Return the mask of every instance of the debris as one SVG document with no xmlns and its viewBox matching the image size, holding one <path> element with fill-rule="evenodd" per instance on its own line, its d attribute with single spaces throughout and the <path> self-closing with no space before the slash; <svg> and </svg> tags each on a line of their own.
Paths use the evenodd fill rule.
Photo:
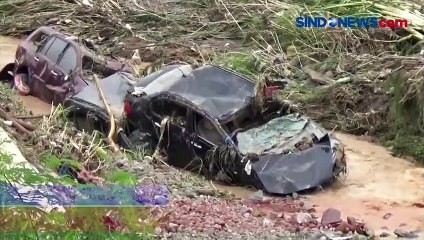
<svg viewBox="0 0 424 240">
<path fill-rule="evenodd" d="M 330 209 L 325 210 L 321 219 L 321 224 L 324 226 L 326 226 L 331 224 L 338 223 L 342 221 L 341 217 L 341 213 L 339 210 L 331 208 L 328 208 Z"/>
<path fill-rule="evenodd" d="M 79 170 L 78 175 L 78 179 L 85 183 L 94 183 L 99 184 L 105 181 L 103 180 L 105 179 L 98 177 L 94 176 L 91 172 L 88 171 L 84 168 L 80 169 Z"/>
<path fill-rule="evenodd" d="M 386 213 L 383 217 L 384 220 L 386 220 L 393 216 L 391 213 Z"/>
<path fill-rule="evenodd" d="M 261 201 L 263 201 L 264 197 L 264 194 L 262 190 L 258 190 L 249 197 L 250 200 Z"/>
<path fill-rule="evenodd" d="M 35 128 L 28 124 L 23 124 L 27 127 L 33 130 L 31 130 L 31 131 L 21 125 L 22 121 L 16 119 L 0 107 L 0 117 L 7 121 L 13 122 L 10 124 L 20 132 L 26 134 L 30 134 L 34 129 Z"/>
<path fill-rule="evenodd" d="M 320 85 L 327 85 L 335 81 L 333 80 L 328 78 L 324 75 L 318 72 L 317 72 L 310 67 L 311 66 L 307 66 L 303 68 L 303 70 L 304 72 L 309 75 L 311 81 L 312 80 L 314 82 L 319 84 Z"/>
<path fill-rule="evenodd" d="M 413 206 L 420 208 L 424 208 L 424 202 L 417 202 L 413 203 Z"/>
<path fill-rule="evenodd" d="M 217 195 L 216 192 L 216 191 L 209 189 L 197 189 L 196 192 L 198 195 L 210 196 L 214 196 Z"/>
<path fill-rule="evenodd" d="M 25 116 L 15 116 L 16 119 L 30 119 L 41 118 L 49 116 L 49 114 L 41 114 L 41 115 Z"/>
<path fill-rule="evenodd" d="M 93 75 L 96 85 L 97 89 L 99 93 L 99 95 L 103 102 L 109 115 L 110 127 L 107 139 L 110 146 L 114 152 L 118 152 L 119 150 L 118 146 L 116 144 L 113 139 L 116 131 L 116 123 L 115 118 L 105 97 L 100 87 L 99 79 L 96 74 Z"/>
<path fill-rule="evenodd" d="M 297 213 L 296 215 L 296 219 L 297 223 L 302 224 L 306 224 L 312 221 L 313 220 L 312 216 L 308 213 Z"/>
<path fill-rule="evenodd" d="M 383 233 L 380 233 L 379 237 L 385 238 L 386 237 L 390 237 L 390 234 L 386 232 L 381 232 Z"/>
<path fill-rule="evenodd" d="M 104 226 L 110 231 L 113 230 L 117 230 L 120 225 L 118 221 L 113 217 L 111 215 L 111 211 L 110 211 L 104 216 L 103 217 L 103 222 Z"/>
<path fill-rule="evenodd" d="M 274 223 L 270 220 L 266 218 L 264 218 L 263 221 L 263 226 L 268 227 L 270 227 L 274 225 Z"/>
<path fill-rule="evenodd" d="M 415 233 L 411 231 L 409 231 L 402 229 L 396 229 L 394 232 L 394 233 L 397 237 L 401 237 L 409 239 L 416 238 L 418 238 L 418 235 Z"/>
<path fill-rule="evenodd" d="M 335 231 L 339 231 L 345 234 L 349 233 L 350 232 L 354 232 L 356 230 L 354 226 L 346 222 L 341 222 L 335 229 Z"/>
<path fill-rule="evenodd" d="M 124 27 L 129 30 L 132 30 L 132 27 L 128 24 L 127 23 Z"/>
<path fill-rule="evenodd" d="M 349 77 L 345 77 L 338 79 L 334 82 L 337 83 L 347 83 L 352 81 L 353 80 Z"/>
<path fill-rule="evenodd" d="M 3 121 L 3 123 L 7 126 L 11 127 L 13 123 L 13 121 Z"/>
</svg>

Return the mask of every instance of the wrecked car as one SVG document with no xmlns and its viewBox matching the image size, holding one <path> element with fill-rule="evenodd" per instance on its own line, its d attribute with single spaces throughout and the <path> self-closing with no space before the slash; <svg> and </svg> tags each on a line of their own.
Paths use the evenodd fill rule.
<svg viewBox="0 0 424 240">
<path fill-rule="evenodd" d="M 107 60 L 100 57 L 86 47 L 76 42 L 74 37 L 67 35 L 49 27 L 41 27 L 34 31 L 24 40 L 19 45 L 16 53 L 15 62 L 7 65 L 3 69 L 0 73 L 2 79 L 11 79 L 5 77 L 8 75 L 12 77 L 12 83 L 18 89 L 20 93 L 25 95 L 30 94 L 41 99 L 46 102 L 56 105 L 63 102 L 66 98 L 75 94 L 88 85 L 91 76 L 94 72 L 102 77 L 110 76 L 117 71 L 134 72 L 129 65 L 117 60 Z"/>
<path fill-rule="evenodd" d="M 120 120 L 121 132 L 120 143 L 124 142 L 129 147 L 135 147 L 138 137 L 150 136 L 152 140 L 165 155 L 168 163 L 176 167 L 199 172 L 215 180 L 232 184 L 249 185 L 277 194 L 287 194 L 320 186 L 333 181 L 346 174 L 346 161 L 343 146 L 334 136 L 309 119 L 296 113 L 295 109 L 288 103 L 269 96 L 269 90 L 279 87 L 275 85 L 263 88 L 251 80 L 230 70 L 213 65 L 194 66 L 190 65 L 169 65 L 136 81 L 123 74 L 112 75 L 108 81 L 116 83 L 111 87 L 105 82 L 102 88 L 110 102 L 111 107 Z M 67 102 L 77 113 L 80 128 L 85 128 L 84 118 L 91 115 L 91 125 L 100 120 L 103 130 L 109 126 L 107 114 L 95 88 L 91 87 L 70 98 Z M 118 87 L 117 78 L 121 79 L 122 84 Z"/>
</svg>

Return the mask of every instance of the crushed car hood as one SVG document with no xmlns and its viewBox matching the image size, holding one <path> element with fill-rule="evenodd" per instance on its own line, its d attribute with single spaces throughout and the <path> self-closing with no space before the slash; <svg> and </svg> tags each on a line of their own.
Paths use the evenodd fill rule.
<svg viewBox="0 0 424 240">
<path fill-rule="evenodd" d="M 198 107 L 208 113 L 213 117 L 221 120 L 227 117 L 248 105 L 255 95 L 255 83 L 231 71 L 212 65 L 205 65 L 194 69 L 191 65 L 174 65 L 146 77 L 140 80 L 141 83 L 134 88 L 134 94 L 144 93 L 148 95 L 152 95 L 156 93 L 167 92 L 181 97 L 191 102 Z"/>
<path fill-rule="evenodd" d="M 263 188 L 269 193 L 282 194 L 288 194 L 320 186 L 330 181 L 333 176 L 333 168 L 336 162 L 336 158 L 333 149 L 337 147 L 338 141 L 334 139 L 324 130 L 309 119 L 292 114 L 274 119 L 263 125 L 237 134 L 238 147 L 242 154 L 255 153 L 259 155 L 259 159 L 253 163 L 249 163 L 251 171 L 247 174 L 253 174 L 259 179 Z"/>
</svg>

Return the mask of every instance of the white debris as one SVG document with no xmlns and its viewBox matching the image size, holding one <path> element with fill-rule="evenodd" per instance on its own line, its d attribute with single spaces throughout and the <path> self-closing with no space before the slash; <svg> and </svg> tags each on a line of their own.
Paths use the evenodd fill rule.
<svg viewBox="0 0 424 240">
<path fill-rule="evenodd" d="M 128 24 L 127 23 L 124 27 L 129 30 L 132 30 L 132 27 Z"/>
<path fill-rule="evenodd" d="M 93 7 L 93 4 L 88 0 L 83 0 L 82 3 L 85 7 L 86 6 Z"/>
<path fill-rule="evenodd" d="M 11 127 L 13 123 L 12 121 L 3 121 L 3 123 L 7 126 Z"/>
</svg>

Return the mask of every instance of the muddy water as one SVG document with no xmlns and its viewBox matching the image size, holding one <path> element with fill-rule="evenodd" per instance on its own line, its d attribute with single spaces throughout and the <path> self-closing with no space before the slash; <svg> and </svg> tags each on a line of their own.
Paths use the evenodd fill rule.
<svg viewBox="0 0 424 240">
<path fill-rule="evenodd" d="M 404 159 L 393 157 L 389 153 L 385 148 L 357 137 L 344 134 L 337 134 L 339 138 L 345 145 L 347 152 L 348 159 L 349 175 L 345 182 L 344 182 L 308 197 L 311 202 L 318 205 L 318 210 L 322 211 L 329 207 L 339 208 L 344 216 L 352 216 L 364 219 L 375 229 L 387 228 L 394 229 L 406 223 L 408 228 L 416 229 L 417 228 L 424 229 L 424 209 L 413 206 L 414 203 L 424 203 L 424 168 L 416 165 Z M 387 214 L 392 214 L 388 219 L 382 218 Z"/>
<path fill-rule="evenodd" d="M 412 205 L 418 202 L 424 202 L 424 168 L 415 165 L 401 158 L 392 157 L 385 148 L 354 136 L 343 134 L 338 134 L 339 139 L 345 144 L 348 158 L 349 175 L 346 181 L 317 193 L 306 196 L 311 203 L 317 205 L 317 210 L 321 212 L 330 207 L 341 210 L 343 217 L 352 216 L 363 219 L 376 229 L 386 228 L 392 230 L 402 225 L 406 224 L 409 229 L 424 228 L 424 210 Z M 0 37 L 0 67 L 14 60 L 15 51 L 18 41 L 10 38 Z M 35 114 L 43 114 L 50 112 L 50 105 L 31 97 L 21 97 L 22 103 Z M 231 191 L 238 197 L 246 198 L 255 191 L 244 188 L 223 186 L 215 183 L 214 186 L 219 189 Z M 387 214 L 392 215 L 386 220 L 382 217 Z"/>
</svg>

